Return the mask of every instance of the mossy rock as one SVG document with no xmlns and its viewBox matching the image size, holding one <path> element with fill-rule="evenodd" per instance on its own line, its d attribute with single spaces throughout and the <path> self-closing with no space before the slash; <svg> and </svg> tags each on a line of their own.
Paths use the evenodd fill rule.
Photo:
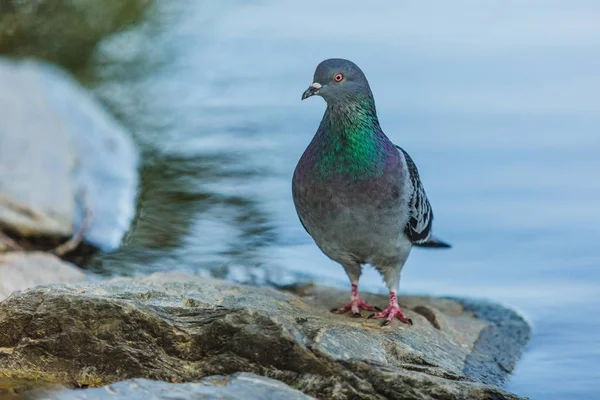
<svg viewBox="0 0 600 400">
<path fill-rule="evenodd" d="M 154 0 L 38 0 L 34 1 L 12 0 L 1 0 L 0 5 L 0 54 L 22 57 L 32 57 L 41 58 L 70 68 L 74 68 L 84 63 L 99 41 L 106 36 L 119 31 L 143 19 L 145 13 Z"/>
</svg>

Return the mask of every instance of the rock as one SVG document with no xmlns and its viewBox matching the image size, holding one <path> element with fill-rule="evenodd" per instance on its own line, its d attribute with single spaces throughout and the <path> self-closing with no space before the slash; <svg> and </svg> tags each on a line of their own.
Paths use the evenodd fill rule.
<svg viewBox="0 0 600 400">
<path fill-rule="evenodd" d="M 415 325 L 407 326 L 397 322 L 382 329 L 377 321 L 333 314 L 328 309 L 347 300 L 347 293 L 320 287 L 305 287 L 301 295 L 180 274 L 159 273 L 143 278 L 39 287 L 15 293 L 0 304 L 0 378 L 23 388 L 45 383 L 79 387 L 98 386 L 133 378 L 183 382 L 195 381 L 207 376 L 247 372 L 279 380 L 311 396 L 330 399 L 518 399 L 498 386 L 510 371 L 528 339 L 529 326 L 513 312 L 496 305 L 482 304 L 482 316 L 493 315 L 492 320 L 476 318 L 477 303 L 427 297 L 401 297 L 400 302 Z M 385 296 L 365 295 L 365 300 L 383 306 L 388 301 Z"/>
<path fill-rule="evenodd" d="M 34 1 L 4 0 L 0 2 L 0 54 L 42 58 L 66 66 L 75 67 L 84 63 L 98 42 L 104 37 L 120 30 L 142 19 L 146 11 L 153 2 L 152 0 L 38 0 Z"/>
<path fill-rule="evenodd" d="M 101 400 L 108 399 L 137 400 L 184 399 L 223 400 L 246 400 L 250 399 L 277 400 L 283 399 L 290 400 L 309 400 L 313 398 L 278 381 L 248 373 L 237 373 L 229 377 L 221 376 L 212 376 L 193 383 L 170 383 L 145 379 L 134 379 L 113 384 L 99 388 L 83 390 L 64 390 L 53 392 L 44 391 L 30 393 L 24 397 L 28 400 Z"/>
<path fill-rule="evenodd" d="M 57 257 L 51 254 L 38 252 L 31 253 L 19 252 L 10 252 L 12 253 L 0 254 L 0 301 L 4 300 L 8 296 L 15 291 L 23 290 L 29 288 L 40 285 L 55 283 L 73 283 L 85 280 L 85 274 L 77 267 L 61 260 Z"/>
<path fill-rule="evenodd" d="M 0 59 L 0 227 L 24 237 L 69 237 L 80 227 L 88 211 L 92 212 L 91 224 L 85 232 L 85 241 L 106 252 L 118 247 L 133 217 L 137 179 L 137 153 L 130 138 L 121 126 L 100 106 L 98 102 L 66 74 L 55 68 L 40 62 L 11 62 Z"/>
</svg>

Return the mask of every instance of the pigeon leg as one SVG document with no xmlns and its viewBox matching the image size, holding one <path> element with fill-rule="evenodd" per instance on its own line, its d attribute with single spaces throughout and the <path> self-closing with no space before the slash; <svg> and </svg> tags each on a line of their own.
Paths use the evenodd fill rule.
<svg viewBox="0 0 600 400">
<path fill-rule="evenodd" d="M 382 265 L 384 266 L 375 265 L 375 267 L 382 275 L 390 294 L 388 305 L 383 311 L 369 315 L 368 319 L 384 319 L 381 324 L 381 326 L 389 325 L 396 318 L 397 318 L 404 323 L 412 325 L 412 321 L 403 314 L 398 304 L 397 295 L 401 272 L 410 252 L 412 245 L 407 239 L 406 241 L 400 243 L 398 259 L 396 265 Z"/>
<path fill-rule="evenodd" d="M 406 317 L 402 312 L 398 304 L 396 293 L 393 291 L 390 292 L 390 297 L 388 306 L 382 311 L 377 313 L 372 314 L 367 318 L 371 319 L 375 319 L 386 318 L 382 321 L 381 326 L 389 325 L 395 318 L 397 318 L 404 323 L 411 325 L 413 325 L 412 320 Z"/>
<path fill-rule="evenodd" d="M 338 314 L 342 314 L 348 311 L 352 312 L 353 316 L 357 317 L 361 317 L 360 309 L 363 309 L 369 311 L 379 310 L 377 308 L 369 304 L 362 299 L 358 293 L 358 282 L 352 282 L 352 285 L 350 302 L 344 306 L 340 308 L 334 308 L 330 311 Z"/>
</svg>

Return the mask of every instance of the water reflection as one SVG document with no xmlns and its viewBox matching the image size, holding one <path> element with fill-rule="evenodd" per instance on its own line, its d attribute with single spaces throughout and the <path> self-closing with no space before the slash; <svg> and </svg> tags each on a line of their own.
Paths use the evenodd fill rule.
<svg viewBox="0 0 600 400">
<path fill-rule="evenodd" d="M 96 270 L 119 274 L 146 273 L 155 270 L 186 269 L 211 271 L 220 276 L 226 276 L 229 272 L 229 265 L 242 265 L 253 267 L 261 263 L 257 253 L 263 248 L 270 245 L 275 239 L 272 223 L 256 201 L 234 193 L 220 193 L 210 189 L 210 183 L 254 179 L 261 174 L 257 171 L 235 171 L 226 167 L 236 162 L 236 158 L 225 155 L 212 155 L 189 158 L 178 156 L 147 155 L 146 162 L 141 172 L 142 184 L 138 207 L 138 214 L 132 230 L 120 252 L 99 258 L 95 266 Z"/>
</svg>

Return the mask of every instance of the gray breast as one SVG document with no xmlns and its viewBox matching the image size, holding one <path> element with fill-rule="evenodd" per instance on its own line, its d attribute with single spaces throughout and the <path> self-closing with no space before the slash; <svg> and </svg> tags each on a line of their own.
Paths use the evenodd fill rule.
<svg viewBox="0 0 600 400">
<path fill-rule="evenodd" d="M 345 179 L 341 176 L 333 176 L 327 179 L 312 179 L 310 175 L 295 173 L 293 188 L 294 202 L 300 219 L 308 232 L 326 255 L 340 263 L 355 262 L 366 263 L 375 257 L 393 257 L 408 220 L 408 201 L 404 184 L 405 168 L 396 164 L 395 168 L 386 170 L 380 177 L 356 181 Z"/>
</svg>

